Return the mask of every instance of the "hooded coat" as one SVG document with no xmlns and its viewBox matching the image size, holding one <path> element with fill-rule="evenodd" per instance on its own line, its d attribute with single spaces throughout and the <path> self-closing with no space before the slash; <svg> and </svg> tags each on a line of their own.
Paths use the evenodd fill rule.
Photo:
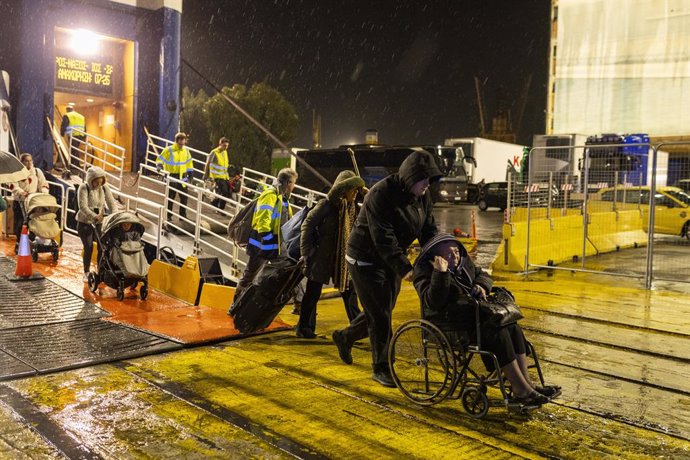
<svg viewBox="0 0 690 460">
<path fill-rule="evenodd" d="M 339 209 L 340 203 L 346 192 L 353 188 L 359 188 L 364 186 L 364 181 L 350 171 L 343 171 L 338 176 L 328 194 L 327 199 L 319 201 L 308 214 L 301 226 L 301 239 L 300 244 L 301 254 L 309 260 L 305 270 L 305 275 L 308 279 L 325 284 L 329 283 L 334 274 L 336 261 L 337 241 L 340 223 L 339 218 Z"/>
<path fill-rule="evenodd" d="M 470 294 L 472 287 L 476 284 L 482 286 L 488 294 L 493 286 L 493 281 L 490 276 L 479 267 L 474 265 L 463 245 L 452 236 L 448 234 L 439 234 L 429 241 L 423 248 L 415 262 L 414 269 L 414 285 L 422 304 L 424 318 L 437 325 L 446 324 L 459 325 L 461 329 L 470 330 L 475 327 L 475 303 Z M 458 267 L 452 271 L 441 272 L 434 269 L 431 263 L 435 254 L 434 248 L 439 244 L 446 241 L 451 241 L 457 244 L 460 250 L 460 261 Z"/>
<path fill-rule="evenodd" d="M 93 180 L 100 178 L 106 179 L 104 170 L 99 167 L 93 166 L 87 171 L 85 182 L 78 187 L 78 205 L 79 209 L 76 215 L 76 221 L 88 224 L 95 224 L 98 215 L 104 216 L 106 206 L 112 214 L 117 208 L 110 190 L 106 182 L 100 187 L 94 189 L 92 185 Z M 98 209 L 98 213 L 94 212 Z"/>
<path fill-rule="evenodd" d="M 415 197 L 410 191 L 414 183 L 427 178 L 432 182 L 440 178 L 442 174 L 433 156 L 422 149 L 413 151 L 402 163 L 397 174 L 391 175 L 375 184 L 366 196 L 348 242 L 347 255 L 359 261 L 373 263 L 380 266 L 387 266 L 399 276 L 403 276 L 413 268 L 407 257 L 406 252 L 411 243 L 417 238 L 423 245 L 438 232 L 433 215 L 433 203 L 428 189 L 422 197 Z"/>
</svg>

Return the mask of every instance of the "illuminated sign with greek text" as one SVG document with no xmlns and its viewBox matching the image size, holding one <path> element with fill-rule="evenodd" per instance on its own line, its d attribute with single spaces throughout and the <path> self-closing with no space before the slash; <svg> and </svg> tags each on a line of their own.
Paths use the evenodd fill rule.
<svg viewBox="0 0 690 460">
<path fill-rule="evenodd" d="M 113 95 L 113 80 L 115 76 L 115 70 L 113 64 L 112 59 L 108 57 L 92 57 L 86 58 L 70 56 L 63 53 L 58 53 L 55 58 L 55 89 L 71 92 L 77 92 L 108 96 Z"/>
</svg>

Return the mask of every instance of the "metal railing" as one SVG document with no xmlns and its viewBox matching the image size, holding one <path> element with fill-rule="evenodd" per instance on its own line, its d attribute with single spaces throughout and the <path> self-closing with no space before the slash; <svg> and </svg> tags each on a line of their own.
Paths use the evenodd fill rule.
<svg viewBox="0 0 690 460">
<path fill-rule="evenodd" d="M 77 129 L 73 129 L 69 137 L 70 151 L 69 153 L 72 163 L 77 165 L 85 178 L 86 172 L 90 166 L 99 166 L 104 170 L 109 184 L 119 190 L 122 189 L 123 178 L 126 152 L 124 148 L 120 146 L 88 133 Z"/>
</svg>

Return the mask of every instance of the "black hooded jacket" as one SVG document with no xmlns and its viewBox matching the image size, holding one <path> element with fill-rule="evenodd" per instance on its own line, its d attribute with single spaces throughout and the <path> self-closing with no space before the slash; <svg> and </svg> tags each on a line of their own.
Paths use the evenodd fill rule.
<svg viewBox="0 0 690 460">
<path fill-rule="evenodd" d="M 432 212 L 433 206 L 429 190 L 422 197 L 416 197 L 409 191 L 415 183 L 426 178 L 433 182 L 442 175 L 432 155 L 426 151 L 420 150 L 412 153 L 402 163 L 397 174 L 391 175 L 375 184 L 366 196 L 348 242 L 347 255 L 359 261 L 368 262 L 381 266 L 387 266 L 399 276 L 403 276 L 413 268 L 406 255 L 407 248 L 417 238 L 422 245 L 438 232 Z"/>
<path fill-rule="evenodd" d="M 472 330 L 475 326 L 475 304 L 470 295 L 473 285 L 481 285 L 488 294 L 492 290 L 493 282 L 492 278 L 479 267 L 474 265 L 463 245 L 450 235 L 444 234 L 439 234 L 427 243 L 423 248 L 414 264 L 414 286 L 420 298 L 424 314 L 424 318 L 438 325 L 451 324 L 459 325 L 463 329 Z M 460 250 L 461 262 L 454 272 L 450 271 L 442 272 L 435 270 L 431 263 L 434 253 L 434 247 L 445 241 L 451 241 L 456 242 Z"/>
</svg>

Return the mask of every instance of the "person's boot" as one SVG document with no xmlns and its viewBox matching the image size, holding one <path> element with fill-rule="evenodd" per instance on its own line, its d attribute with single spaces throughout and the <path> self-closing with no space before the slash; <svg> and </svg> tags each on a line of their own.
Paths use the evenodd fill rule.
<svg viewBox="0 0 690 460">
<path fill-rule="evenodd" d="M 332 338 L 338 350 L 339 356 L 342 361 L 346 364 L 351 365 L 353 362 L 351 351 L 352 345 L 349 344 L 346 338 L 341 330 L 337 330 L 332 333 Z"/>
<path fill-rule="evenodd" d="M 312 329 L 308 328 L 301 328 L 297 327 L 296 332 L 296 336 L 300 338 L 313 339 L 315 339 L 317 336 Z"/>
<path fill-rule="evenodd" d="M 380 369 L 374 371 L 372 375 L 372 379 L 382 385 L 386 387 L 394 387 L 396 386 L 390 373 L 389 369 Z"/>
</svg>

